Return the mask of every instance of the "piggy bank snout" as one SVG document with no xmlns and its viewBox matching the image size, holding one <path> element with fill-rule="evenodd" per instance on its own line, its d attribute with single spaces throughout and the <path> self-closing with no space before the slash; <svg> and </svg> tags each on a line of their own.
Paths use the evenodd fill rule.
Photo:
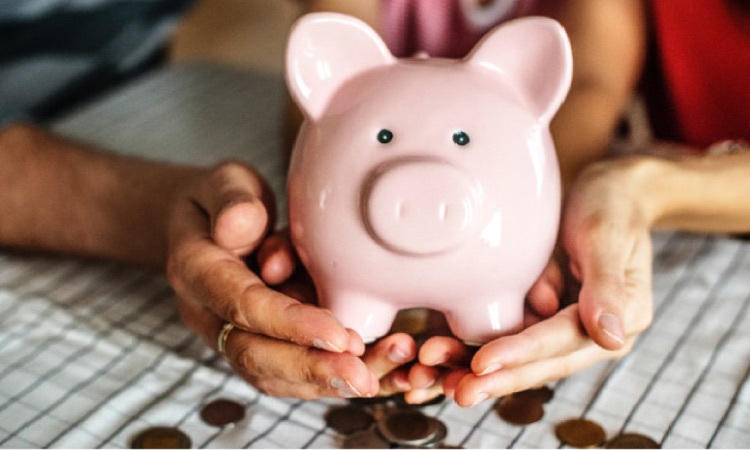
<svg viewBox="0 0 750 450">
<path fill-rule="evenodd" d="M 442 160 L 424 159 L 406 159 L 383 164 L 371 172 L 362 191 L 362 212 L 365 225 L 372 237 L 382 245 L 396 252 L 413 255 L 431 255 L 454 249 L 470 235 L 478 218 L 481 197 L 474 181 L 458 168 Z"/>
</svg>

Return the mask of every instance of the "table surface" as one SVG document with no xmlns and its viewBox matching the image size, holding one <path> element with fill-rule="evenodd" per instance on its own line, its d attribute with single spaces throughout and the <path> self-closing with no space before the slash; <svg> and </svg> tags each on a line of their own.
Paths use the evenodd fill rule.
<svg viewBox="0 0 750 450">
<path fill-rule="evenodd" d="M 155 425 L 178 427 L 190 436 L 193 447 L 333 448 L 342 446 L 342 437 L 325 425 L 324 412 L 343 400 L 298 401 L 264 396 L 235 376 L 226 362 L 181 324 L 169 286 L 163 276 L 115 264 L 53 257 L 0 253 L 0 447 L 127 448 L 135 433 Z M 564 419 L 585 417 L 601 424 L 611 438 L 623 432 L 641 432 L 668 448 L 750 447 L 750 242 L 721 237 L 663 232 L 654 234 L 654 321 L 628 356 L 618 361 L 603 362 L 551 385 L 555 393 L 541 421 L 524 427 L 509 424 L 497 417 L 492 399 L 468 410 L 447 401 L 422 410 L 446 423 L 449 431 L 445 443 L 470 448 L 562 448 L 553 427 Z M 275 76 L 210 65 L 179 65 L 151 74 L 54 123 L 55 130 L 124 153 L 206 165 L 230 156 L 256 164 L 280 195 L 283 191 L 280 120 L 285 96 L 282 80 Z M 245 419 L 233 427 L 221 429 L 205 424 L 199 416 L 201 406 L 217 398 L 233 399 L 246 405 Z"/>
</svg>

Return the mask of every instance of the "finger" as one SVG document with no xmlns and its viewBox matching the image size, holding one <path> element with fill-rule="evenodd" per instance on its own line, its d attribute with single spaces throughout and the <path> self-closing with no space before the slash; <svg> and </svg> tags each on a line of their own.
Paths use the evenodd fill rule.
<svg viewBox="0 0 750 450">
<path fill-rule="evenodd" d="M 586 330 L 593 340 L 604 348 L 613 350 L 623 347 L 625 340 L 625 334 L 623 322 L 623 309 L 626 303 L 626 265 L 634 250 L 633 243 L 624 238 L 619 237 L 620 234 L 607 227 L 594 227 L 582 232 L 579 238 L 574 240 L 569 251 L 571 260 L 579 267 L 582 285 L 579 297 L 581 320 Z"/>
<path fill-rule="evenodd" d="M 300 302 L 269 288 L 238 259 L 230 257 L 206 240 L 183 245 L 194 248 L 181 250 L 189 254 L 180 260 L 183 267 L 174 270 L 181 274 L 181 290 L 195 299 L 211 299 L 206 306 L 223 319 L 242 329 L 280 339 L 313 346 L 335 352 L 342 352 L 351 348 L 351 334 L 326 310 Z M 363 349 L 363 344 L 356 343 L 357 347 Z"/>
<path fill-rule="evenodd" d="M 394 370 L 379 379 L 380 387 L 377 395 L 380 397 L 385 397 L 394 395 L 394 394 L 406 392 L 412 390 L 412 388 L 409 382 L 408 374 L 408 370 L 404 368 L 400 368 Z"/>
<path fill-rule="evenodd" d="M 441 336 L 430 337 L 420 348 L 419 353 L 419 362 L 427 366 L 436 366 L 440 365 L 447 366 L 454 366 L 464 364 L 468 364 L 474 351 L 453 337 Z"/>
<path fill-rule="evenodd" d="M 415 389 L 428 389 L 439 383 L 441 372 L 439 368 L 434 366 L 428 366 L 417 363 L 410 368 L 409 373 L 409 379 L 411 386 Z"/>
<path fill-rule="evenodd" d="M 292 276 L 296 267 L 296 261 L 290 239 L 288 233 L 284 232 L 277 232 L 265 239 L 260 246 L 258 254 L 258 259 L 261 271 L 260 271 L 262 279 L 268 284 L 275 285 L 287 280 Z"/>
<path fill-rule="evenodd" d="M 265 336 L 234 329 L 228 336 L 226 343 L 226 357 L 237 372 L 263 378 L 273 378 L 292 383 L 312 384 L 323 390 L 334 392 L 339 396 L 349 398 L 376 395 L 378 388 L 378 384 L 362 361 L 351 353 L 334 353 L 294 344 Z"/>
<path fill-rule="evenodd" d="M 365 353 L 363 360 L 366 365 L 374 376 L 379 379 L 401 366 L 413 360 L 416 356 L 416 344 L 413 338 L 407 334 L 403 333 L 397 333 L 388 336 L 380 340 L 371 346 Z"/>
<path fill-rule="evenodd" d="M 460 369 L 455 369 L 443 375 L 442 380 L 442 385 L 444 393 L 447 397 L 453 398 L 458 385 L 463 378 L 468 375 L 473 373 L 467 368 L 458 368 Z"/>
<path fill-rule="evenodd" d="M 532 309 L 541 316 L 548 317 L 554 314 L 559 307 L 559 302 L 563 289 L 563 277 L 559 266 L 553 257 L 547 265 L 537 281 L 532 286 L 527 295 L 528 302 Z"/>
<path fill-rule="evenodd" d="M 201 185 L 196 188 L 193 198 L 198 206 L 206 212 L 210 219 L 211 235 L 216 244 L 238 255 L 244 255 L 255 249 L 273 222 L 275 205 L 270 190 L 260 176 L 249 168 L 239 163 L 226 163 L 213 170 Z"/>
<path fill-rule="evenodd" d="M 571 305 L 552 317 L 542 321 L 516 334 L 504 336 L 489 342 L 478 350 L 471 362 L 472 371 L 478 375 L 485 375 L 503 368 L 514 367 L 566 354 L 574 351 L 583 346 L 591 343 L 580 322 L 578 305 Z"/>
<path fill-rule="evenodd" d="M 632 337 L 619 351 L 606 350 L 592 343 L 584 348 L 566 356 L 539 361 L 517 367 L 497 371 L 481 376 L 471 373 L 461 378 L 456 387 L 454 394 L 454 400 L 459 406 L 470 407 L 490 398 L 495 398 L 542 386 L 552 381 L 560 379 L 602 360 L 621 357 L 629 351 L 633 342 Z"/>
<path fill-rule="evenodd" d="M 413 389 L 404 393 L 404 401 L 409 404 L 413 404 L 418 405 L 430 401 L 443 394 L 443 390 L 441 384 L 437 384 L 425 389 Z"/>
</svg>

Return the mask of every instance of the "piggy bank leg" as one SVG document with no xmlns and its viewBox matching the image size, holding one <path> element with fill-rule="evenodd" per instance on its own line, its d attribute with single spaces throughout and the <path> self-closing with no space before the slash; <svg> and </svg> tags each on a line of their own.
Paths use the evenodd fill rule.
<svg viewBox="0 0 750 450">
<path fill-rule="evenodd" d="M 326 299 L 322 304 L 329 309 L 338 320 L 347 328 L 353 329 L 362 337 L 363 341 L 367 344 L 388 333 L 398 311 L 396 307 L 380 299 L 359 293 L 345 292 L 319 294 L 319 298 Z"/>
<path fill-rule="evenodd" d="M 495 298 L 487 302 L 473 301 L 470 305 L 466 305 L 461 309 L 446 312 L 446 319 L 453 334 L 467 345 L 474 346 L 479 346 L 503 335 L 515 333 L 523 329 L 523 315 L 524 305 L 523 296 L 519 297 L 514 296 L 508 300 L 499 300 Z"/>
</svg>

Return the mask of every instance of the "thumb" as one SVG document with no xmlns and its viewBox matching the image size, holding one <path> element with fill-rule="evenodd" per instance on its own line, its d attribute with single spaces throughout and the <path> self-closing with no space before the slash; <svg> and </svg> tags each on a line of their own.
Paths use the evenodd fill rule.
<svg viewBox="0 0 750 450">
<path fill-rule="evenodd" d="M 587 236 L 581 232 L 569 247 L 570 264 L 580 278 L 581 288 L 578 301 L 581 321 L 589 336 L 600 346 L 608 350 L 618 350 L 625 344 L 624 324 L 624 306 L 626 302 L 626 264 L 628 256 L 632 250 L 625 240 L 614 230 L 609 230 L 605 233 L 596 231 Z"/>
<path fill-rule="evenodd" d="M 214 242 L 219 246 L 241 256 L 245 256 L 254 250 L 271 227 L 273 219 L 274 203 L 270 190 L 262 178 L 249 168 L 239 163 L 226 163 L 216 167 L 200 186 L 195 198 L 199 205 L 209 216 L 211 229 L 210 233 Z"/>
</svg>

